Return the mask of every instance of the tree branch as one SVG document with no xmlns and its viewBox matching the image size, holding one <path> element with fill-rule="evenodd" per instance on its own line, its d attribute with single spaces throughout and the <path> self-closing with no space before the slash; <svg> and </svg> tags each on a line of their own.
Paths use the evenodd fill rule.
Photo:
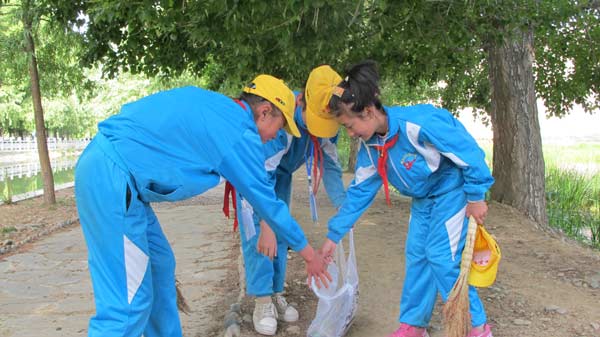
<svg viewBox="0 0 600 337">
<path fill-rule="evenodd" d="M 363 3 L 363 1 L 361 0 L 362 1 L 358 1 L 353 15 L 352 18 L 349 23 L 347 27 L 348 28 L 349 28 L 353 25 L 356 20 L 358 16 L 359 10 Z"/>
</svg>

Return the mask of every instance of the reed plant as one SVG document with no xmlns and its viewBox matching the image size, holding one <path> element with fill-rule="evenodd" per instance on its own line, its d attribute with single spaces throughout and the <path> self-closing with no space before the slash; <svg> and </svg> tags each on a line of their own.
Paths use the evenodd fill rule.
<svg viewBox="0 0 600 337">
<path fill-rule="evenodd" d="M 574 168 L 564 168 L 551 163 L 546 166 L 546 188 L 547 212 L 550 226 L 559 229 L 569 236 L 590 244 L 599 249 L 600 247 L 600 172 L 581 172 Z"/>
</svg>

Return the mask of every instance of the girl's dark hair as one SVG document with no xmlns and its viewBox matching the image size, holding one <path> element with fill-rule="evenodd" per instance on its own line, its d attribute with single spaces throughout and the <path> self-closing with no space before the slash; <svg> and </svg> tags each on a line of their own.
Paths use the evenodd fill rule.
<svg viewBox="0 0 600 337">
<path fill-rule="evenodd" d="M 337 94 L 334 92 L 328 106 L 332 114 L 337 117 L 346 112 L 357 114 L 361 113 L 368 106 L 373 105 L 378 109 L 383 111 L 381 102 L 379 98 L 380 91 L 379 86 L 379 76 L 376 62 L 371 60 L 365 60 L 350 67 L 346 72 L 346 76 L 337 86 L 343 90 L 343 94 L 339 88 Z"/>
</svg>

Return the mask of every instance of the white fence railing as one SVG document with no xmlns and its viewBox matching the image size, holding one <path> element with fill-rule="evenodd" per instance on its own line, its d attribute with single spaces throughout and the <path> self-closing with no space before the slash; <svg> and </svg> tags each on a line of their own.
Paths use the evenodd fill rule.
<svg viewBox="0 0 600 337">
<path fill-rule="evenodd" d="M 16 179 L 14 178 L 31 177 L 37 175 L 41 170 L 39 162 L 31 162 L 25 163 L 12 165 L 3 167 L 0 167 L 0 181 L 9 180 Z M 52 160 L 51 164 L 53 172 L 56 172 L 70 169 L 74 167 L 76 163 L 77 159 L 69 158 L 60 158 L 62 159 Z"/>
<path fill-rule="evenodd" d="M 6 138 L 0 137 L 0 152 L 14 152 L 37 151 L 37 141 L 33 138 L 29 138 L 23 139 L 19 137 L 17 138 Z M 86 147 L 90 140 L 88 139 L 66 139 L 50 137 L 47 140 L 48 150 L 82 150 Z"/>
</svg>

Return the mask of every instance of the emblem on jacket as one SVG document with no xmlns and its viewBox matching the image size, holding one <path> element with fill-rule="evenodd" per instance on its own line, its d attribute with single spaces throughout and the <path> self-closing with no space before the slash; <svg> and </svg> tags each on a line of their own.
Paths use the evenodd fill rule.
<svg viewBox="0 0 600 337">
<path fill-rule="evenodd" d="M 402 158 L 401 162 L 404 167 L 408 170 L 410 170 L 412 167 L 417 158 L 417 155 L 413 153 L 406 153 Z"/>
</svg>

